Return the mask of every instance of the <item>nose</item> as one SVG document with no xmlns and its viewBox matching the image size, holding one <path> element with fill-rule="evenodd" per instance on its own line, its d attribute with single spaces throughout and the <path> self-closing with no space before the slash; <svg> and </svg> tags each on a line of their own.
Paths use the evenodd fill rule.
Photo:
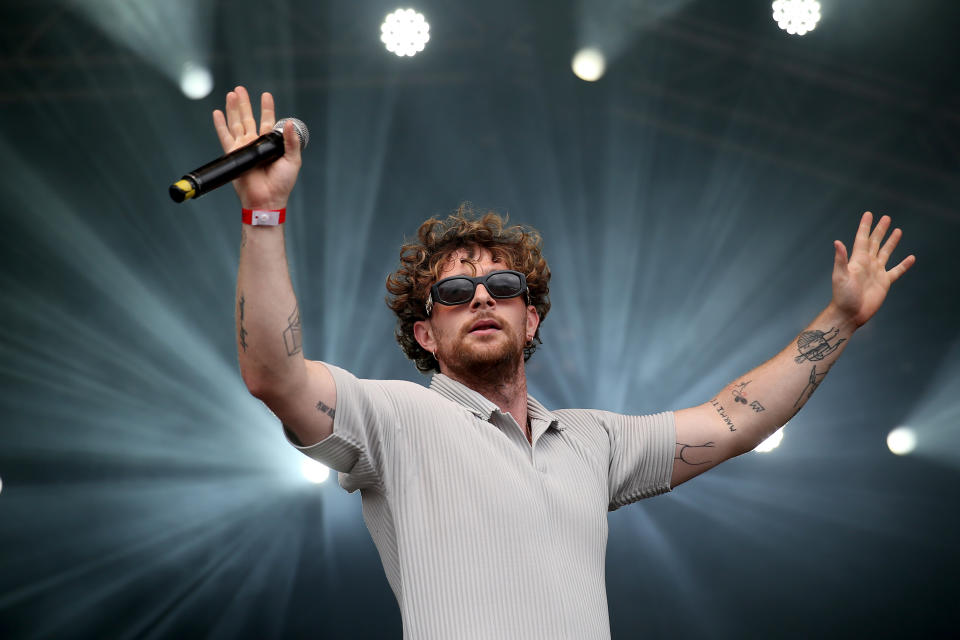
<svg viewBox="0 0 960 640">
<path fill-rule="evenodd" d="M 483 284 L 477 284 L 474 296 L 470 304 L 470 308 L 478 308 L 482 306 L 494 306 L 496 299 L 489 295 L 489 293 Z"/>
</svg>

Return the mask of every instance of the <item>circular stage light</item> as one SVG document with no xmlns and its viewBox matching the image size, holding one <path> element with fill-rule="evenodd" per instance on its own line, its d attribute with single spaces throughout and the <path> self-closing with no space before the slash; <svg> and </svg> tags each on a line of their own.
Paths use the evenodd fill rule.
<svg viewBox="0 0 960 640">
<path fill-rule="evenodd" d="M 190 99 L 202 99 L 209 95 L 213 88 L 213 80 L 211 72 L 204 66 L 189 62 L 184 64 L 181 74 L 180 81 L 180 86 L 183 93 Z"/>
<path fill-rule="evenodd" d="M 602 52 L 595 48 L 588 47 L 580 50 L 576 53 L 572 60 L 571 66 L 575 75 L 581 79 L 590 82 L 595 81 L 602 77 L 605 71 L 605 58 Z"/>
<path fill-rule="evenodd" d="M 897 455 L 907 455 L 915 450 L 917 442 L 915 431 L 907 427 L 898 427 L 890 432 L 887 437 L 887 445 L 890 451 Z"/>
<path fill-rule="evenodd" d="M 789 33 L 802 36 L 815 28 L 821 17 L 821 4 L 816 0 L 775 0 L 772 4 L 773 18 L 777 23 L 779 27 Z"/>
<path fill-rule="evenodd" d="M 398 9 L 392 13 L 387 15 L 381 27 L 381 40 L 388 50 L 399 56 L 412 56 L 424 49 L 426 44 L 429 40 L 429 25 L 425 20 L 424 16 L 412 9 Z"/>
</svg>

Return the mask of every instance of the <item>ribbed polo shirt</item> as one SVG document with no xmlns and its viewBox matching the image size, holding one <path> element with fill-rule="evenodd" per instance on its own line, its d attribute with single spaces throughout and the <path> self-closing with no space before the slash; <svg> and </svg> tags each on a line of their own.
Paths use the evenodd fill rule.
<svg viewBox="0 0 960 640">
<path fill-rule="evenodd" d="M 605 555 L 608 531 L 607 512 L 634 501 L 668 491 L 675 448 L 675 426 L 672 412 L 635 417 L 595 410 L 569 409 L 550 411 L 528 394 L 532 443 L 512 417 L 481 394 L 440 373 L 434 376 L 429 388 L 407 381 L 364 380 L 328 363 L 338 391 L 333 433 L 318 444 L 296 448 L 337 471 L 342 488 L 361 492 L 363 515 L 401 610 L 405 639 L 601 639 L 610 637 L 605 585 Z"/>
</svg>

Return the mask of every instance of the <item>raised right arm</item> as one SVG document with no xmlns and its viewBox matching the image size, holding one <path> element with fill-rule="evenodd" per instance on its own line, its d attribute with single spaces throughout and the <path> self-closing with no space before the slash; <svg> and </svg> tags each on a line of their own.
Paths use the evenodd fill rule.
<svg viewBox="0 0 960 640">
<path fill-rule="evenodd" d="M 268 406 L 302 445 L 314 444 L 331 434 L 336 405 L 336 390 L 332 376 L 322 363 L 303 358 L 299 309 L 290 278 L 285 250 L 283 226 L 254 226 L 243 224 L 237 284 L 236 325 L 239 361 L 242 377 L 249 391 Z M 291 123 L 284 128 L 285 154 L 274 162 L 247 172 L 233 183 L 244 209 L 285 209 L 301 164 L 299 141 Z M 229 152 L 254 140 L 257 136 L 270 131 L 275 123 L 273 98 L 268 92 L 261 96 L 261 122 L 258 130 L 252 111 L 249 95 L 242 86 L 227 94 L 225 114 L 217 109 L 213 114 L 214 125 L 224 151 Z"/>
</svg>

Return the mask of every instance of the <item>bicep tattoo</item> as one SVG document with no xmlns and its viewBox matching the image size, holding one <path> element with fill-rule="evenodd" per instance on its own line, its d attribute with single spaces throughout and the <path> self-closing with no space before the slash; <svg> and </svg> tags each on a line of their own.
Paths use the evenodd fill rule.
<svg viewBox="0 0 960 640">
<path fill-rule="evenodd" d="M 715 446 L 712 441 L 699 445 L 693 445 L 676 442 L 677 449 L 674 460 L 679 461 L 692 466 L 697 466 L 713 462 L 712 455 L 709 450 Z"/>
<path fill-rule="evenodd" d="M 330 407 L 322 401 L 318 401 L 316 406 L 317 410 L 321 412 L 326 414 L 333 419 L 335 416 L 335 409 Z"/>
</svg>

